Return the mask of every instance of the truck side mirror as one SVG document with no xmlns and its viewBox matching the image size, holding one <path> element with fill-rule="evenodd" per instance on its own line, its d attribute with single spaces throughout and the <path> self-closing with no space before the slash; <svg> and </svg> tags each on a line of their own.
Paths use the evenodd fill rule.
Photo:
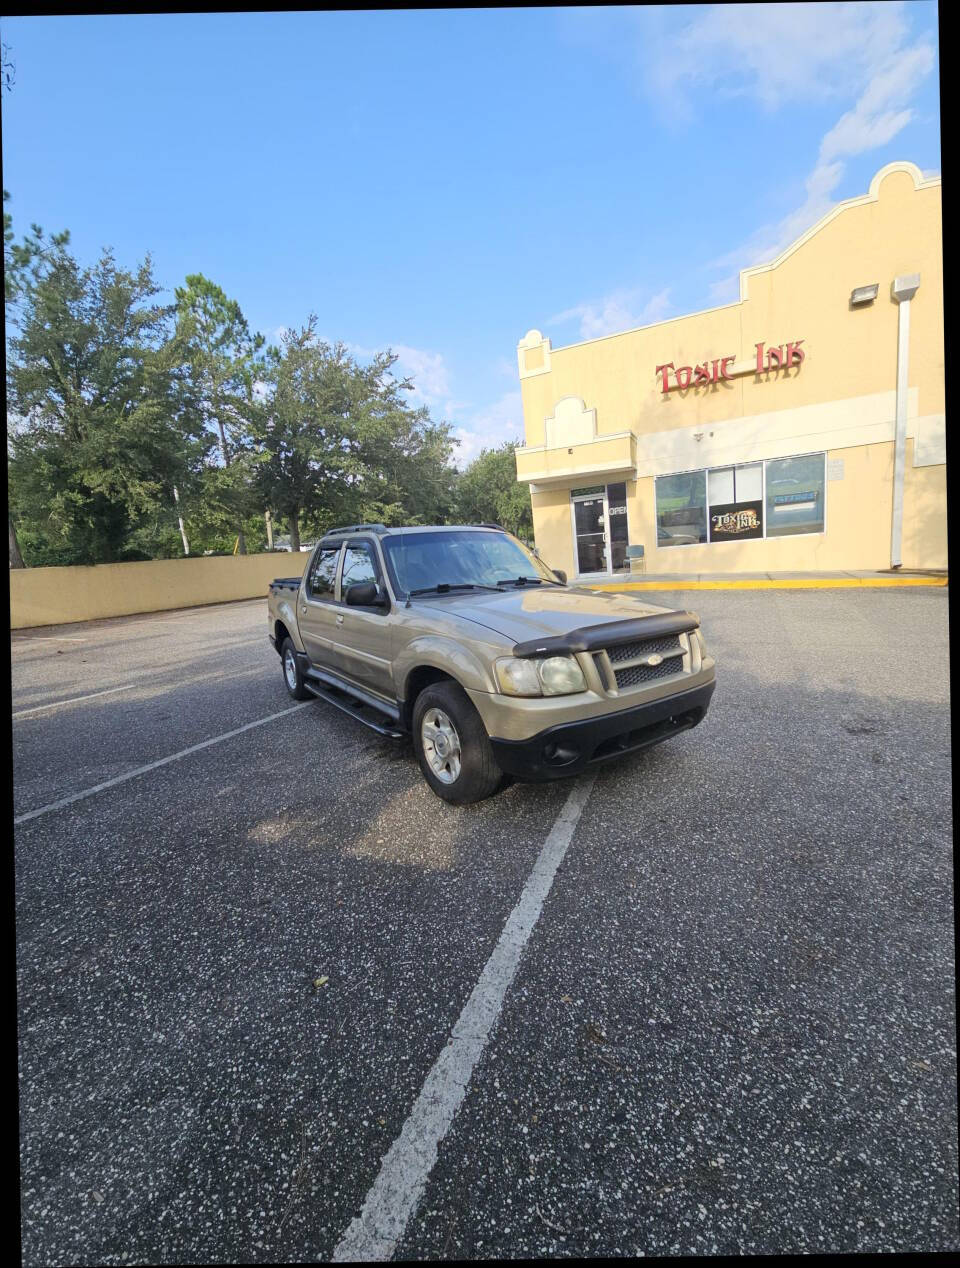
<svg viewBox="0 0 960 1268">
<path fill-rule="evenodd" d="M 567 575 L 564 570 L 557 569 L 553 569 L 554 574 L 561 583 L 566 584 L 567 582 Z"/>
<path fill-rule="evenodd" d="M 349 586 L 346 592 L 345 600 L 348 605 L 366 607 L 383 606 L 387 603 L 386 596 L 375 582 L 359 583 Z"/>
</svg>

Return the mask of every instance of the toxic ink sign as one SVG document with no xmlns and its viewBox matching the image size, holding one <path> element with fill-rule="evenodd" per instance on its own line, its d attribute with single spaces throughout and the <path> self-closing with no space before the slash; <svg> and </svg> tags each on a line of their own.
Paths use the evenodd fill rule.
<svg viewBox="0 0 960 1268">
<path fill-rule="evenodd" d="M 763 537 L 763 502 L 756 501 L 716 505 L 711 506 L 710 527 L 710 541 L 758 538 Z"/>
<path fill-rule="evenodd" d="M 731 370 L 736 361 L 735 355 L 706 361 L 695 366 L 686 365 L 676 368 L 673 362 L 656 366 L 655 374 L 660 375 L 663 395 L 674 389 L 686 390 L 691 387 L 705 387 L 723 380 L 732 380 L 736 375 Z M 763 341 L 756 344 L 756 364 L 752 372 L 758 375 L 765 372 L 800 365 L 805 357 L 801 339 L 782 345 L 766 348 Z M 738 370 L 736 374 L 748 372 L 745 367 Z"/>
</svg>

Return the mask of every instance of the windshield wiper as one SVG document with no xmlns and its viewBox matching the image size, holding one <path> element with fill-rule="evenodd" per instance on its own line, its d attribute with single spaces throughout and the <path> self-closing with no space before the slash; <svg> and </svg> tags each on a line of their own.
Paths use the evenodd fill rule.
<svg viewBox="0 0 960 1268">
<path fill-rule="evenodd" d="M 499 592 L 499 587 L 486 585 L 478 583 L 438 583 L 437 585 L 416 589 L 409 591 L 409 597 L 431 593 L 443 594 L 454 590 L 473 589 L 481 589 L 495 592 Z"/>
<path fill-rule="evenodd" d="M 537 577 L 518 576 L 515 580 L 499 582 L 499 586 L 512 585 L 515 587 L 520 587 L 527 584 L 543 584 L 544 579 Z"/>
</svg>

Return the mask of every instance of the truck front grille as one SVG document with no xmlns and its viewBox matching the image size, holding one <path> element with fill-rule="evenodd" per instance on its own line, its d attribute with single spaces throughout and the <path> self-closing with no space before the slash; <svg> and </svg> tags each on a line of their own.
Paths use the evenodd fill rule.
<svg viewBox="0 0 960 1268">
<path fill-rule="evenodd" d="M 688 655 L 690 649 L 687 635 L 672 634 L 609 646 L 599 658 L 608 662 L 608 672 L 612 671 L 617 689 L 621 691 L 637 687 L 650 682 L 682 673 L 684 668 L 684 657 Z M 658 664 L 645 663 L 652 657 L 657 658 Z"/>
<path fill-rule="evenodd" d="M 620 644 L 609 647 L 606 651 L 612 664 L 623 664 L 656 653 L 662 656 L 682 655 L 683 651 L 679 637 L 674 635 L 649 639 L 643 641 Z"/>
<path fill-rule="evenodd" d="M 636 664 L 623 668 L 615 670 L 615 677 L 618 689 L 625 689 L 681 672 L 683 666 L 682 651 L 678 648 L 675 655 L 667 658 L 657 665 Z"/>
</svg>

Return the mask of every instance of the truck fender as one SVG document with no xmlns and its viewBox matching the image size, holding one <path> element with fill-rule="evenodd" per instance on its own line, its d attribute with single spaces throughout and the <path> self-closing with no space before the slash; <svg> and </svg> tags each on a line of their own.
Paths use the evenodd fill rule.
<svg viewBox="0 0 960 1268">
<path fill-rule="evenodd" d="M 452 677 L 464 688 L 490 693 L 497 690 L 491 673 L 479 658 L 455 640 L 439 635 L 424 635 L 414 639 L 401 650 L 394 662 L 394 679 L 400 700 L 407 700 L 407 686 L 410 675 L 415 669 L 426 666 L 438 669 Z"/>
<path fill-rule="evenodd" d="M 282 623 L 286 628 L 298 652 L 305 653 L 305 648 L 299 632 L 297 616 L 297 604 L 299 600 L 299 591 L 294 599 L 283 597 L 277 602 L 274 617 L 274 630 L 277 622 Z"/>
</svg>

